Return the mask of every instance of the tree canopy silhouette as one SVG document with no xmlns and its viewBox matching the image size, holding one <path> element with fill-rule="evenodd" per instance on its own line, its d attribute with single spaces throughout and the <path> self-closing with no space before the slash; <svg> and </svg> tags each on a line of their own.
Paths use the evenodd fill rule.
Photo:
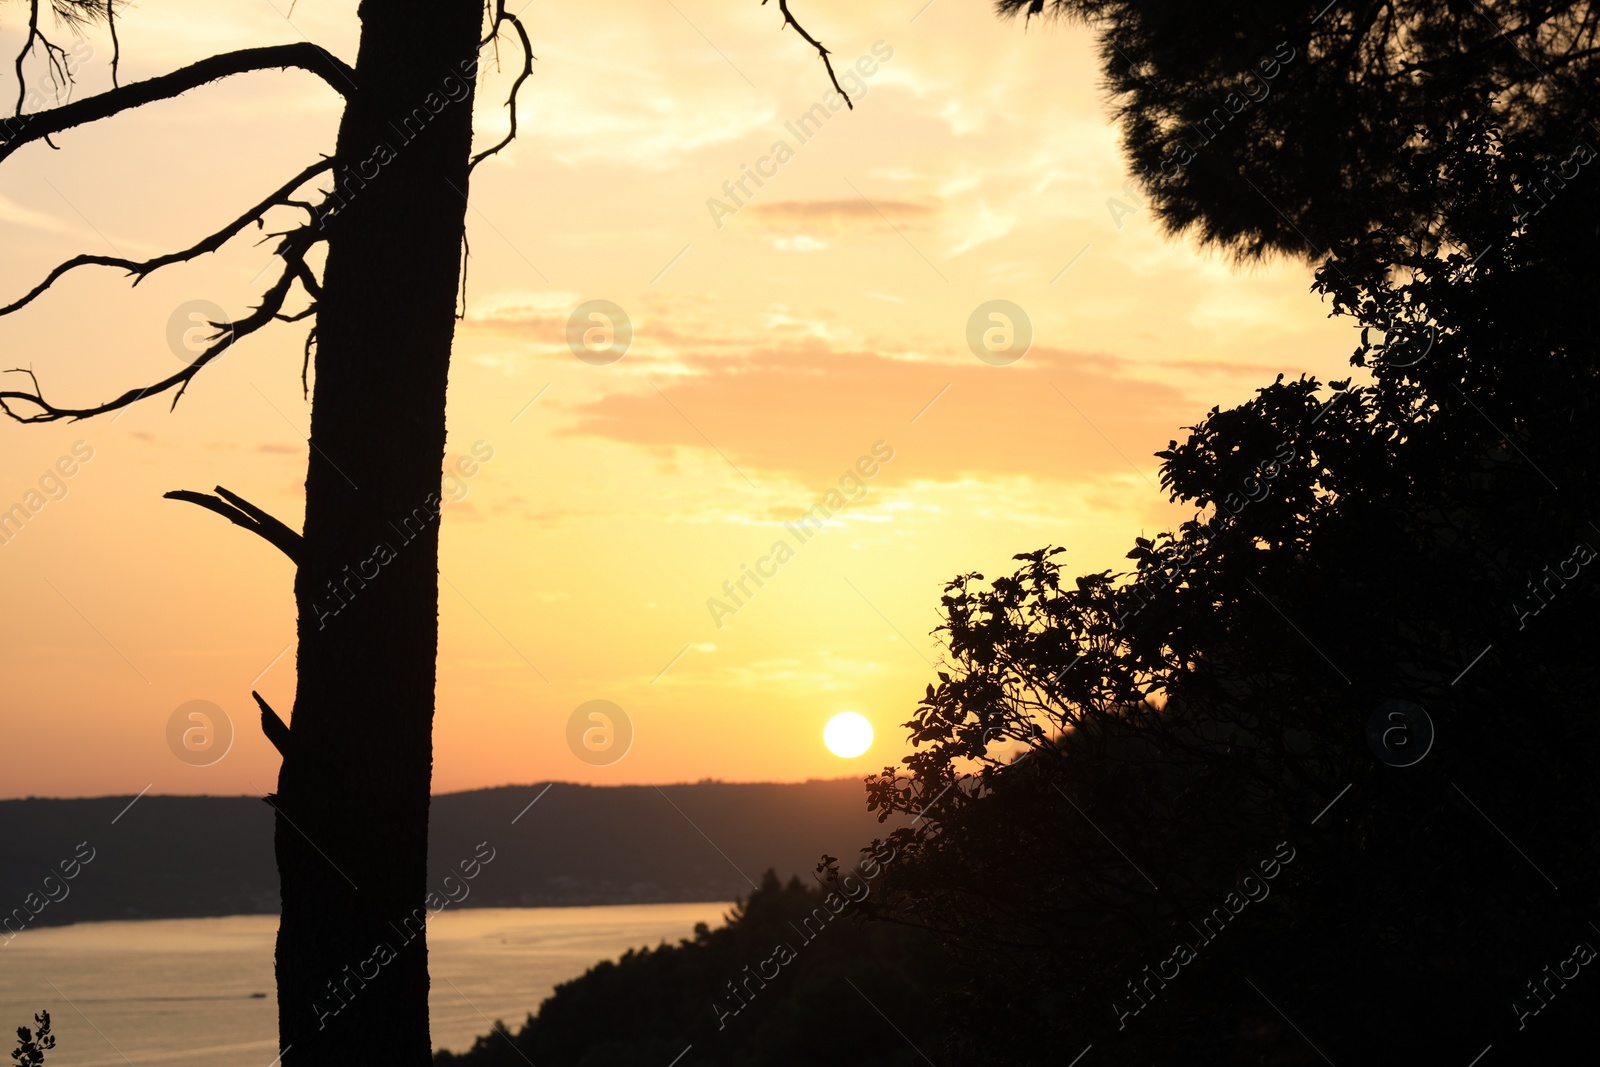
<svg viewBox="0 0 1600 1067">
<path fill-rule="evenodd" d="M 968 955 L 954 1050 L 972 1062 L 1041 1063 L 1113 1042 L 1123 1062 L 1408 1062 L 1473 1056 L 1514 1042 L 1528 1062 L 1547 1062 L 1579 1038 L 1594 994 L 1558 985 L 1594 957 L 1600 804 L 1590 788 L 1600 751 L 1590 694 L 1600 689 L 1590 623 L 1600 605 L 1600 528 L 1594 526 L 1596 330 L 1591 308 L 1600 220 L 1586 143 L 1554 166 L 1538 141 L 1513 131 L 1533 119 L 1483 106 L 1471 79 L 1453 98 L 1419 102 L 1411 116 L 1437 119 L 1386 160 L 1351 155 L 1323 173 L 1287 152 L 1280 188 L 1296 188 L 1292 221 L 1186 173 L 1153 190 L 1170 225 L 1198 221 L 1208 236 L 1246 252 L 1293 246 L 1307 227 L 1335 249 L 1319 256 L 1314 290 L 1363 331 L 1346 381 L 1277 380 L 1234 408 L 1217 408 L 1160 454 L 1162 487 L 1197 513 L 1175 531 L 1134 541 L 1131 570 L 1068 577 L 1054 548 L 1024 553 L 1013 575 L 957 577 L 942 601 L 949 662 L 909 723 L 912 753 L 868 782 L 871 807 L 920 817 L 889 837 L 905 858 L 891 869 L 881 914 L 939 929 Z M 1166 121 L 1185 95 L 1173 84 L 1122 117 L 1132 141 Z M 1296 139 L 1344 148 L 1343 133 L 1370 113 L 1343 109 L 1297 128 Z M 1160 33 L 1189 27 L 1195 63 L 1213 70 L 1200 13 L 1173 12 Z M 1284 117 L 1207 150 L 1268 152 Z M 1155 19 L 1155 5 L 1105 5 L 1130 25 Z M 1113 23 L 1106 50 L 1125 49 Z"/>
<path fill-rule="evenodd" d="M 692 938 L 626 953 L 618 960 L 601 962 L 581 976 L 559 986 L 515 1032 L 499 1021 L 464 1052 L 439 1052 L 434 1067 L 608 1067 L 671 1062 L 691 1045 L 693 1061 L 723 1067 L 797 1067 L 815 1062 L 818 1042 L 827 1042 L 832 1062 L 911 1067 L 926 1062 L 901 1034 L 908 1031 L 920 1041 L 940 1027 L 934 997 L 946 980 L 945 966 L 930 938 L 918 931 L 882 924 L 863 924 L 854 902 L 792 878 L 785 884 L 769 869 L 747 900 L 736 903 L 725 924 L 715 929 L 699 923 Z M 879 1010 L 896 1022 L 885 1026 Z"/>
<path fill-rule="evenodd" d="M 1433 182 L 1406 164 L 1462 120 L 1483 118 L 1500 127 L 1510 146 L 1555 170 L 1570 159 L 1576 146 L 1596 133 L 1596 104 L 1600 102 L 1600 11 L 1580 0 L 1318 0 L 1196 4 L 1155 0 L 995 0 L 1003 16 L 1051 14 L 1085 22 L 1097 32 L 1100 58 L 1130 161 L 1156 213 L 1172 231 L 1193 230 L 1204 239 L 1250 257 L 1278 251 L 1313 260 L 1348 240 L 1378 230 L 1418 244 L 1438 235 Z M 1523 178 L 1532 185 L 1546 176 L 1538 170 Z"/>
</svg>

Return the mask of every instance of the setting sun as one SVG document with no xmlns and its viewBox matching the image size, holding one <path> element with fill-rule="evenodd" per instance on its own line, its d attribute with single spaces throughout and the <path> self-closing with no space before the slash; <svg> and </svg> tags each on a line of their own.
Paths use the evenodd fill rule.
<svg viewBox="0 0 1600 1067">
<path fill-rule="evenodd" d="M 824 742 L 829 751 L 842 758 L 855 758 L 866 752 L 872 745 L 874 733 L 871 723 L 863 716 L 854 712 L 842 712 L 832 717 L 825 726 L 823 733 Z"/>
</svg>

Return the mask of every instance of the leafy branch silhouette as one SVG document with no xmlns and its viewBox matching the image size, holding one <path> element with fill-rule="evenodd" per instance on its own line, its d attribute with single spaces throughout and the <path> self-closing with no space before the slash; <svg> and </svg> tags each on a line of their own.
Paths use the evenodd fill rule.
<svg viewBox="0 0 1600 1067">
<path fill-rule="evenodd" d="M 37 1030 L 32 1032 L 27 1026 L 17 1027 L 18 1047 L 10 1055 L 19 1067 L 40 1067 L 44 1062 L 44 1054 L 55 1047 L 56 1038 L 50 1031 L 51 1026 L 49 1011 L 44 1011 L 34 1016 Z"/>
</svg>

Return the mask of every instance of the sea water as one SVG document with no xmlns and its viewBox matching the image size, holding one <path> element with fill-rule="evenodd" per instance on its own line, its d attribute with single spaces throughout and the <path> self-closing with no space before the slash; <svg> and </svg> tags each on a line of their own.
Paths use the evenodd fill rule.
<svg viewBox="0 0 1600 1067">
<path fill-rule="evenodd" d="M 278 1055 L 273 967 L 276 916 L 239 916 L 222 918 L 104 922 L 26 930 L 0 946 L 0 1054 L 14 1047 L 14 1031 L 41 1009 L 49 1010 L 58 1047 L 46 1056 L 47 1067 L 112 1067 L 116 1065 L 174 1064 L 178 1067 L 272 1067 Z M 514 1031 L 556 986 L 625 951 L 689 937 L 699 921 L 716 927 L 732 905 L 724 902 L 554 908 L 445 910 L 429 920 L 431 1028 L 435 1047 L 462 1051 L 500 1019 Z"/>
</svg>

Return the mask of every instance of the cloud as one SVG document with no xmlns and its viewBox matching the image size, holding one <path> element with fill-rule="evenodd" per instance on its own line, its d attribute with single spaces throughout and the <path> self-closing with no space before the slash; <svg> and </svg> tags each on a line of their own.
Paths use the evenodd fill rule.
<svg viewBox="0 0 1600 1067">
<path fill-rule="evenodd" d="M 838 351 L 816 338 L 750 351 L 741 356 L 680 355 L 678 365 L 689 371 L 646 391 L 616 392 L 570 409 L 578 418 L 564 433 L 602 438 L 650 449 L 715 449 L 748 473 L 780 472 L 812 485 L 830 483 L 877 440 L 889 441 L 898 454 L 879 477 L 879 484 L 948 481 L 971 476 L 1019 475 L 1056 482 L 1130 475 L 1129 460 L 1152 479 L 1157 465 L 1150 455 L 1180 433 L 1177 427 L 1199 415 L 1198 406 L 1172 385 L 1132 377 L 1129 365 L 1113 357 L 1037 348 L 1020 363 L 1002 368 L 971 362 L 909 361 L 870 351 Z"/>
<path fill-rule="evenodd" d="M 567 319 L 582 300 L 577 294 L 563 291 L 515 291 L 495 294 L 475 303 L 463 325 L 467 330 L 480 335 L 506 336 L 549 344 L 564 344 Z"/>
<path fill-rule="evenodd" d="M 904 200 L 882 199 L 870 202 L 858 197 L 837 199 L 793 200 L 754 204 L 748 210 L 757 222 L 772 228 L 798 229 L 855 228 L 865 223 L 880 225 L 885 217 L 898 226 L 914 225 L 931 219 L 938 213 L 932 205 Z"/>
<path fill-rule="evenodd" d="M 947 253 L 952 257 L 958 256 L 978 246 L 1003 238 L 1012 232 L 1017 220 L 1015 212 L 1000 213 L 992 210 L 980 199 L 975 218 L 968 223 L 966 234 Z"/>
<path fill-rule="evenodd" d="M 3 196 L 0 196 L 0 222 L 16 226 L 25 226 L 47 232 L 80 236 L 81 227 L 68 225 L 52 214 L 37 212 Z"/>
<path fill-rule="evenodd" d="M 830 242 L 813 237 L 807 234 L 798 234 L 791 236 L 774 238 L 772 243 L 775 249 L 782 252 L 795 252 L 799 253 L 819 251 L 825 251 L 831 247 Z"/>
</svg>

